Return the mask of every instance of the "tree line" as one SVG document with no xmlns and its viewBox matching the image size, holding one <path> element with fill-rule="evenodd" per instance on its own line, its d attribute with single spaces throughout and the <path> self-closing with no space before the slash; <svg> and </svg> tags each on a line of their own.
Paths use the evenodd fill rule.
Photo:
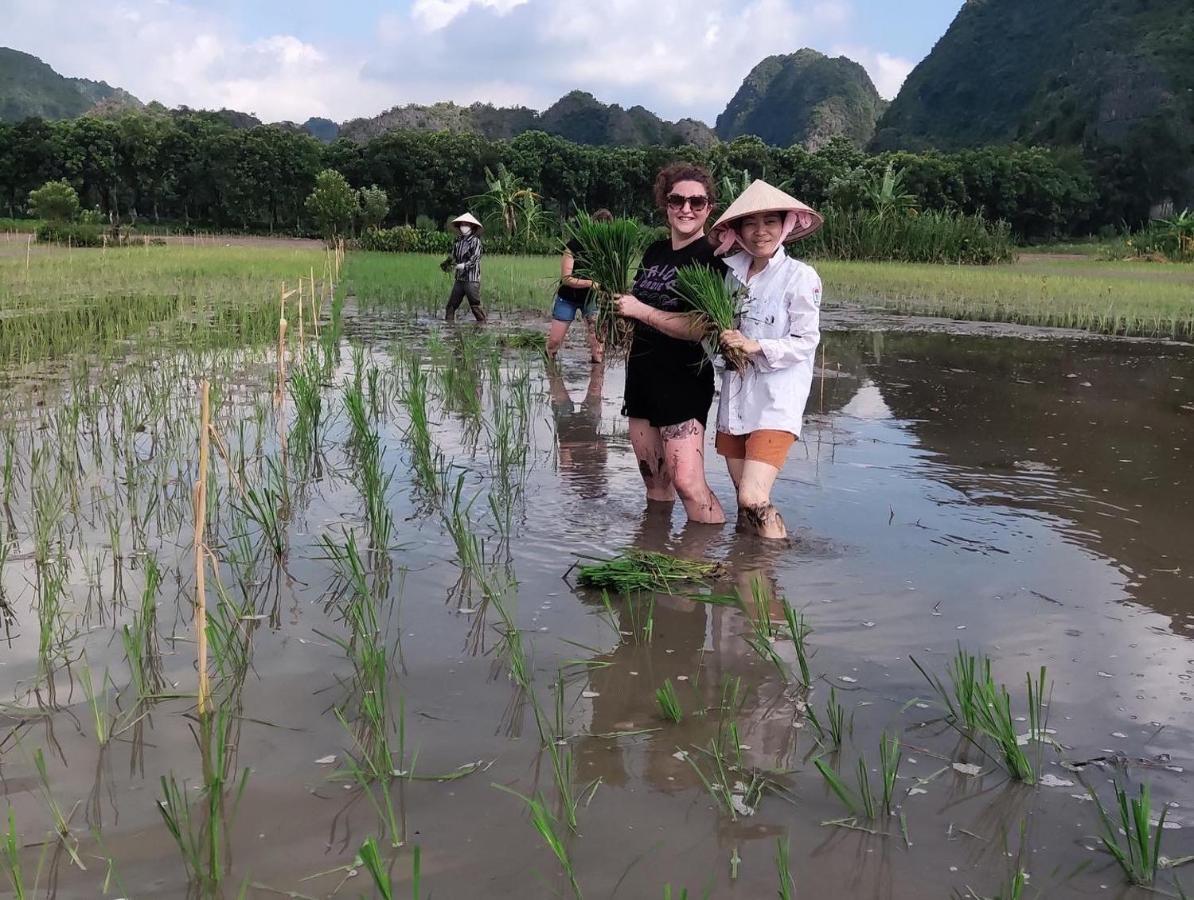
<svg viewBox="0 0 1194 900">
<path fill-rule="evenodd" d="M 1131 166 L 1113 157 L 1087 159 L 1076 152 L 1014 145 L 953 152 L 867 154 L 840 139 L 813 153 L 799 147 L 777 148 L 750 136 L 712 147 L 588 147 L 535 131 L 505 141 L 465 133 L 395 131 L 358 144 L 343 138 L 327 145 L 296 128 L 276 125 L 237 129 L 214 113 L 180 110 L 169 115 L 138 113 L 50 122 L 35 118 L 0 126 L 0 206 L 11 218 L 28 214 L 29 193 L 51 180 L 64 179 L 77 190 L 83 208 L 98 211 L 106 221 L 168 223 L 175 226 L 309 234 L 319 230 L 305 204 L 320 172 L 332 168 L 356 190 L 377 185 L 389 199 L 385 224 L 437 227 L 489 187 L 485 173 L 503 169 L 538 195 L 544 208 L 559 217 L 577 208 L 608 208 L 619 214 L 652 221 L 651 187 L 658 168 L 677 158 L 705 164 L 718 179 L 738 177 L 743 171 L 779 184 L 811 204 L 843 206 L 892 168 L 900 173 L 903 189 L 923 211 L 948 211 L 1007 221 L 1019 240 L 1044 240 L 1147 222 L 1148 206 L 1133 189 Z"/>
</svg>

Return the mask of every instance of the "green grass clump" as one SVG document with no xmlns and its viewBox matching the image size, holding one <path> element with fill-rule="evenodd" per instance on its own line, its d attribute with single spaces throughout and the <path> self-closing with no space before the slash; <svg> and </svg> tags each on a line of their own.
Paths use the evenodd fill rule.
<svg viewBox="0 0 1194 900">
<path fill-rule="evenodd" d="M 632 219 L 616 219 L 606 222 L 594 221 L 587 213 L 580 213 L 566 228 L 566 237 L 580 248 L 575 258 L 573 272 L 575 277 L 592 280 L 596 285 L 594 290 L 597 300 L 596 330 L 608 353 L 615 355 L 628 349 L 634 326 L 614 313 L 611 302 L 614 296 L 630 293 L 637 267 L 651 236 L 650 231 Z"/>
<path fill-rule="evenodd" d="M 670 592 L 675 582 L 688 582 L 703 583 L 706 579 L 718 577 L 725 571 L 721 564 L 686 560 L 656 552 L 631 549 L 609 560 L 578 566 L 578 583 L 583 586 L 603 589 L 625 594 L 642 591 Z"/>
<path fill-rule="evenodd" d="M 674 723 L 681 722 L 683 715 L 682 707 L 671 679 L 666 679 L 661 687 L 656 690 L 656 699 L 663 718 Z"/>
<path fill-rule="evenodd" d="M 1151 823 L 1151 799 L 1149 786 L 1141 783 L 1138 797 L 1130 799 L 1125 788 L 1116 781 L 1113 785 L 1116 798 L 1117 821 L 1110 815 L 1092 787 L 1087 789 L 1097 805 L 1103 830 L 1100 841 L 1120 866 L 1131 883 L 1149 887 L 1154 884 L 1160 861 L 1160 847 L 1168 808 L 1164 807 L 1155 826 Z"/>
</svg>

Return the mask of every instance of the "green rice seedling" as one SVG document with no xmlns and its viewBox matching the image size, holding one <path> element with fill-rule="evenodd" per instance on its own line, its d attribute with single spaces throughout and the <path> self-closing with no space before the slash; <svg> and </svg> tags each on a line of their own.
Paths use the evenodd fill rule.
<svg viewBox="0 0 1194 900">
<path fill-rule="evenodd" d="M 830 789 L 838 798 L 851 814 L 856 816 L 864 814 L 866 808 L 864 800 L 858 795 L 856 791 L 845 784 L 840 775 L 823 760 L 818 758 L 813 761 L 815 766 Z"/>
<path fill-rule="evenodd" d="M 656 552 L 631 549 L 611 559 L 577 566 L 577 582 L 582 586 L 606 589 L 616 593 L 652 592 L 669 593 L 677 583 L 705 584 L 705 580 L 722 576 L 726 570 L 722 564 L 686 560 Z"/>
<path fill-rule="evenodd" d="M 775 631 L 771 621 L 770 614 L 773 593 L 764 579 L 755 575 L 751 580 L 750 593 L 746 595 L 739 591 L 740 605 L 752 630 L 752 634 L 744 635 L 744 639 L 760 658 L 774 667 L 784 682 L 788 682 L 789 676 L 788 668 L 774 647 L 773 642 Z"/>
<path fill-rule="evenodd" d="M 493 786 L 522 800 L 530 812 L 532 824 L 560 864 L 568 881 L 574 897 L 578 900 L 582 900 L 582 895 L 559 822 L 548 810 L 541 795 L 537 794 L 533 797 L 528 797 L 506 786 L 494 784 Z"/>
<path fill-rule="evenodd" d="M 412 357 L 402 400 L 408 416 L 407 440 L 411 448 L 413 472 L 416 482 L 424 492 L 432 496 L 439 481 L 437 474 L 441 467 L 442 455 L 432 440 L 428 402 L 429 392 L 427 377 L 417 357 Z"/>
<path fill-rule="evenodd" d="M 245 486 L 240 496 L 240 502 L 236 504 L 238 511 L 256 524 L 260 529 L 264 539 L 276 558 L 282 558 L 286 552 L 286 529 L 284 524 L 285 502 L 283 490 L 279 486 L 278 482 L 286 478 L 272 459 L 266 459 L 267 477 L 265 482 L 257 485 Z"/>
<path fill-rule="evenodd" d="M 1012 777 L 1029 784 L 1036 784 L 1041 765 L 1041 749 L 1046 741 L 1047 712 L 1046 695 L 1046 667 L 1042 666 L 1035 681 L 1030 674 L 1026 676 L 1029 731 L 1026 739 L 1022 739 L 1012 712 L 1010 696 L 1004 685 L 996 686 L 993 680 L 989 678 L 979 683 L 979 698 L 976 721 L 978 731 L 994 743 L 999 753 L 998 758 Z M 1037 752 L 1031 757 L 1025 747 L 1031 742 Z"/>
<path fill-rule="evenodd" d="M 13 900 L 31 900 L 39 894 L 40 880 L 50 843 L 45 843 L 39 856 L 32 884 L 27 883 L 21 859 L 22 841 L 16 829 L 14 808 L 10 805 L 8 809 L 8 820 L 7 829 L 0 833 L 0 862 L 12 890 Z"/>
<path fill-rule="evenodd" d="M 56 835 L 74 864 L 82 871 L 87 871 L 79 855 L 79 843 L 70 830 L 69 817 L 65 814 L 55 798 L 51 789 L 43 752 L 39 747 L 34 754 L 34 762 L 37 773 L 40 792 L 51 817 Z"/>
<path fill-rule="evenodd" d="M 981 702 L 982 685 L 992 682 L 990 658 L 983 656 L 979 657 L 964 650 L 959 644 L 953 660 L 947 666 L 947 675 L 950 681 L 950 690 L 946 688 L 938 677 L 931 675 L 912 657 L 914 663 L 937 693 L 944 706 L 952 723 L 960 723 L 965 731 L 972 733 L 978 728 Z"/>
<path fill-rule="evenodd" d="M 390 872 L 384 864 L 376 841 L 372 838 L 367 838 L 358 852 L 359 864 L 368 871 L 382 900 L 392 900 L 396 897 Z M 412 850 L 412 900 L 419 900 L 421 891 L 421 852 L 419 846 L 414 846 Z"/>
<path fill-rule="evenodd" d="M 203 786 L 197 800 L 191 801 L 185 781 L 180 783 L 172 772 L 159 778 L 163 794 L 158 803 L 158 809 L 168 830 L 179 849 L 189 881 L 204 893 L 217 895 L 226 873 L 230 824 L 234 819 L 247 785 L 249 770 L 245 769 L 233 778 L 231 750 L 235 743 L 232 733 L 235 722 L 227 707 L 222 705 L 213 713 L 204 713 L 200 717 L 198 737 L 202 760 Z"/>
<path fill-rule="evenodd" d="M 776 856 L 775 860 L 779 880 L 778 897 L 782 900 L 792 900 L 795 895 L 795 886 L 790 867 L 790 852 L 789 841 L 776 837 Z"/>
<path fill-rule="evenodd" d="M 289 389 L 296 413 L 289 443 L 299 458 L 307 458 L 319 445 L 319 438 L 322 415 L 322 396 L 323 368 L 319 359 L 311 354 L 303 357 L 292 371 L 289 383 Z"/>
<path fill-rule="evenodd" d="M 1097 807 L 1103 832 L 1100 838 L 1105 848 L 1115 858 L 1130 883 L 1148 887 L 1154 885 L 1161 858 L 1160 849 L 1168 807 L 1163 807 L 1155 827 L 1151 822 L 1152 810 L 1149 784 L 1140 784 L 1138 797 L 1129 797 L 1126 789 L 1117 780 L 1113 784 L 1118 816 L 1113 819 L 1092 787 L 1087 788 Z"/>
<path fill-rule="evenodd" d="M 810 656 L 806 643 L 808 636 L 812 633 L 812 629 L 805 621 L 803 614 L 795 611 L 786 599 L 781 599 L 783 610 L 789 633 L 793 641 L 803 684 L 807 688 L 811 687 L 811 675 L 809 662 Z"/>
<path fill-rule="evenodd" d="M 973 656 L 959 648 L 953 663 L 947 668 L 953 692 L 946 689 L 939 678 L 931 675 L 913 657 L 913 662 L 934 688 L 947 710 L 947 720 L 973 744 L 1005 768 L 1013 778 L 1032 785 L 1036 782 L 1041 766 L 1041 752 L 1047 739 L 1048 684 L 1046 667 L 1041 667 L 1036 678 L 1026 675 L 1028 733 L 1020 736 L 1012 711 L 1010 695 L 1005 686 L 996 683 L 990 672 L 990 658 Z M 995 745 L 996 754 L 989 753 L 983 745 L 984 739 Z M 1031 757 L 1026 747 L 1031 743 L 1036 749 Z"/>
<path fill-rule="evenodd" d="M 110 683 L 110 678 L 106 669 L 98 693 L 93 683 L 93 678 L 90 666 L 84 656 L 83 665 L 80 671 L 80 679 L 85 697 L 92 715 L 96 740 L 101 748 L 105 746 L 111 738 L 115 716 L 111 706 L 107 688 Z"/>
<path fill-rule="evenodd" d="M 545 333 L 541 331 L 514 330 L 496 334 L 496 342 L 503 347 L 516 350 L 529 350 L 541 353 L 546 353 L 547 337 Z"/>
<path fill-rule="evenodd" d="M 700 748 L 698 752 L 713 765 L 708 775 L 703 771 L 692 754 L 687 754 L 686 758 L 707 791 L 721 809 L 733 821 L 737 821 L 738 817 L 752 815 L 766 792 L 785 794 L 783 787 L 764 772 L 741 767 L 741 749 L 739 745 L 734 748 L 739 757 L 736 763 L 726 756 L 726 748 L 716 739 L 710 741 L 706 748 Z M 722 734 L 733 734 L 736 741 L 736 729 L 722 729 Z"/>
<path fill-rule="evenodd" d="M 653 641 L 654 633 L 654 617 L 655 599 L 652 595 L 645 597 L 628 597 L 625 602 L 625 607 L 629 621 L 631 634 L 636 644 L 644 645 L 649 644 Z"/>
<path fill-rule="evenodd" d="M 720 336 L 723 331 L 735 329 L 742 302 L 741 292 L 730 285 L 727 277 L 705 266 L 685 266 L 678 270 L 674 289 L 687 301 L 703 335 L 702 343 L 710 362 L 719 350 Z M 748 357 L 742 351 L 729 348 L 720 349 L 727 366 L 736 371 L 742 371 L 749 362 Z"/>
<path fill-rule="evenodd" d="M 880 770 L 882 785 L 882 793 L 883 809 L 886 815 L 892 815 L 894 808 L 894 798 L 895 784 L 898 777 L 902 756 L 898 735 L 889 735 L 885 732 L 881 735 L 879 748 L 880 758 Z"/>
<path fill-rule="evenodd" d="M 682 708 L 677 693 L 670 678 L 665 680 L 662 686 L 656 690 L 656 699 L 663 718 L 674 723 L 680 722 L 683 716 Z"/>
<path fill-rule="evenodd" d="M 651 234 L 636 221 L 620 218 L 609 222 L 594 221 L 587 213 L 580 213 L 566 227 L 566 238 L 575 242 L 580 248 L 574 259 L 574 276 L 594 281 L 598 307 L 596 328 L 610 358 L 622 357 L 628 352 L 633 329 L 631 324 L 617 315 L 612 304 L 613 297 L 631 292 L 634 274 Z"/>
</svg>

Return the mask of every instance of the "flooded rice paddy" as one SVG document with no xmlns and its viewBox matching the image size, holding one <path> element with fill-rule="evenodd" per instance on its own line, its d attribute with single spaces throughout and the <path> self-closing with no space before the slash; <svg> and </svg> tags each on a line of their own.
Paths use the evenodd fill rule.
<svg viewBox="0 0 1194 900">
<path fill-rule="evenodd" d="M 280 403 L 273 350 L 129 354 L 118 361 L 8 376 L 4 394 L 0 789 L 11 812 L 0 892 L 29 897 L 380 896 L 357 852 L 372 837 L 398 896 L 429 897 L 681 897 L 1008 897 L 1017 871 L 1029 873 L 1021 897 L 1143 896 L 1100 845 L 1100 816 L 1085 784 L 1112 808 L 1113 784 L 1151 784 L 1154 819 L 1169 806 L 1160 853 L 1173 860 L 1194 853 L 1194 790 L 1191 785 L 1194 566 L 1188 561 L 1194 512 L 1194 352 L 1187 346 L 852 330 L 826 334 L 804 432 L 773 495 L 796 539 L 777 547 L 727 526 L 686 526 L 681 509 L 647 508 L 620 409 L 624 369 L 589 366 L 578 335 L 558 368 L 482 330 L 361 313 L 292 355 Z M 965 739 L 921 669 L 942 681 L 958 649 L 989 656 L 994 680 L 1005 685 L 1038 785 L 1015 781 L 990 741 Z M 577 587 L 575 562 L 634 548 L 723 563 L 727 573 L 706 585 L 627 599 Z M 206 572 L 213 711 L 201 728 L 196 712 L 194 511 L 200 375 L 213 385 Z M 860 756 L 878 806 L 873 817 L 834 794 L 816 763 L 840 773 L 855 805 Z M 766 622 L 786 603 L 804 616 L 808 685 L 787 631 Z M 1047 670 L 1047 721 L 1032 735 L 1026 680 Z M 901 757 L 885 811 L 880 747 L 885 734 Z M 730 482 L 709 443 L 711 486 L 732 510 Z M 664 719 L 655 693 L 669 681 L 682 717 Z M 1176 896 L 1175 868 L 1158 873 L 1157 885 Z"/>
</svg>

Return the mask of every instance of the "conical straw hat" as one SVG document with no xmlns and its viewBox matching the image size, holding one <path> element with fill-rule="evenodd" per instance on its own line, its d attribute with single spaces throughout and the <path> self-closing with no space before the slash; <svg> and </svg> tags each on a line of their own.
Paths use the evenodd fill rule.
<svg viewBox="0 0 1194 900">
<path fill-rule="evenodd" d="M 466 212 L 451 221 L 451 225 L 458 228 L 460 225 L 465 224 L 473 226 L 478 231 L 483 230 L 483 225 L 474 217 L 469 213 Z"/>
<path fill-rule="evenodd" d="M 719 218 L 711 230 L 715 233 L 730 227 L 735 221 L 749 215 L 766 212 L 795 213 L 795 225 L 784 241 L 789 242 L 807 237 L 819 229 L 824 221 L 822 216 L 806 204 L 762 180 L 755 180 L 730 206 Z"/>
</svg>

